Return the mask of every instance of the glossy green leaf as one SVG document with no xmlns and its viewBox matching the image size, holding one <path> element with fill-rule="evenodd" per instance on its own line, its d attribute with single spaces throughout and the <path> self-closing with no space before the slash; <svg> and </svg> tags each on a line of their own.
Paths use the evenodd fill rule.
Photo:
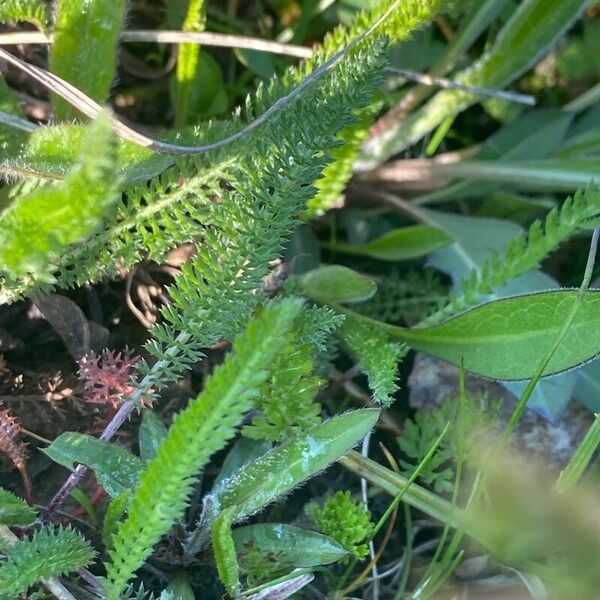
<svg viewBox="0 0 600 600">
<path fill-rule="evenodd" d="M 435 250 L 452 242 L 452 238 L 441 230 L 427 225 L 416 225 L 397 229 L 367 243 L 359 245 L 338 244 L 325 246 L 337 251 L 360 256 L 365 256 L 386 261 L 396 261 L 409 260 L 424 256 Z"/>
<path fill-rule="evenodd" d="M 140 457 L 143 462 L 147 462 L 155 457 L 158 448 L 163 440 L 167 437 L 168 429 L 160 418 L 151 410 L 145 408 L 143 415 L 142 422 L 139 429 L 139 443 Z"/>
<path fill-rule="evenodd" d="M 282 562 L 298 568 L 310 568 L 315 566 L 333 563 L 347 556 L 348 552 L 339 543 L 325 535 L 292 525 L 276 523 L 259 523 L 259 524 L 244 526 L 233 531 L 233 538 L 239 555 L 243 554 L 245 547 L 250 545 L 264 555 L 274 555 Z"/>
<path fill-rule="evenodd" d="M 220 489 L 215 491 L 215 503 L 223 510 L 235 506 L 235 515 L 233 522 L 238 521 L 256 512 L 324 469 L 343 455 L 354 446 L 370 431 L 377 421 L 380 411 L 375 409 L 362 409 L 342 414 L 318 425 L 307 432 L 276 447 L 267 454 L 246 466 L 244 470 L 229 481 L 225 481 Z"/>
<path fill-rule="evenodd" d="M 338 265 L 321 266 L 301 276 L 298 281 L 301 292 L 307 296 L 325 303 L 357 303 L 367 300 L 375 294 L 377 287 L 375 283 L 370 279 L 346 267 Z"/>
<path fill-rule="evenodd" d="M 24 526 L 30 524 L 36 519 L 37 515 L 36 509 L 30 506 L 23 500 L 7 490 L 0 488 L 0 524 L 12 526 Z"/>
<path fill-rule="evenodd" d="M 215 480 L 212 488 L 215 489 L 225 480 L 230 478 L 243 469 L 246 465 L 262 456 L 272 449 L 272 444 L 261 440 L 256 440 L 244 437 L 240 437 L 233 446 L 223 461 L 219 474 Z"/>
<path fill-rule="evenodd" d="M 73 432 L 65 432 L 55 439 L 50 446 L 42 450 L 52 460 L 72 470 L 78 462 L 94 470 L 97 479 L 109 495 L 114 498 L 129 490 L 134 489 L 137 485 L 139 478 L 144 466 L 141 460 L 120 446 L 103 441 L 89 435 Z"/>
<path fill-rule="evenodd" d="M 411 329 L 387 326 L 389 333 L 413 347 L 460 366 L 462 358 L 467 370 L 493 379 L 518 380 L 532 378 L 544 357 L 557 338 L 576 303 L 578 290 L 557 290 L 494 300 L 458 315 L 435 326 Z M 570 369 L 590 360 L 600 353 L 600 291 L 587 291 L 560 345 L 544 371 L 543 377 Z"/>
<path fill-rule="evenodd" d="M 103 102 L 107 99 L 115 74 L 118 42 L 125 16 L 126 0 L 59 0 L 56 4 L 56 15 L 54 41 L 50 53 L 50 70 L 75 86 L 99 102 Z M 61 121 L 80 115 L 77 111 L 63 99 L 57 98 L 55 102 L 57 116 Z"/>
</svg>

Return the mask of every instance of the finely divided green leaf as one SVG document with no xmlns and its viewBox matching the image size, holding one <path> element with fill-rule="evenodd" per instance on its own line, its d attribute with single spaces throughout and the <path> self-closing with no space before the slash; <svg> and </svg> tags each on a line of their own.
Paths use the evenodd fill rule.
<svg viewBox="0 0 600 600">
<path fill-rule="evenodd" d="M 110 553 L 111 561 L 107 566 L 107 600 L 117 600 L 130 578 L 150 554 L 154 545 L 183 513 L 199 472 L 213 454 L 220 449 L 232 438 L 243 415 L 251 406 L 268 374 L 268 368 L 284 339 L 284 334 L 291 326 L 301 309 L 301 303 L 296 300 L 287 300 L 268 307 L 250 323 L 245 333 L 239 336 L 234 343 L 233 350 L 207 381 L 203 392 L 176 417 L 165 440 L 161 443 L 155 458 L 148 463 L 130 504 L 128 516 L 120 525 L 113 540 L 114 546 Z"/>
<path fill-rule="evenodd" d="M 29 539 L 21 539 L 11 548 L 7 557 L 0 562 L 0 600 L 13 600 L 26 591 L 41 578 L 48 578 L 70 573 L 88 565 L 94 558 L 95 553 L 87 541 L 77 532 L 69 528 L 54 529 L 50 527 L 46 527 L 34 533 Z"/>
<path fill-rule="evenodd" d="M 14 526 L 24 526 L 30 524 L 36 519 L 37 513 L 36 509 L 30 506 L 23 500 L 7 490 L 0 488 L 0 524 Z"/>
</svg>

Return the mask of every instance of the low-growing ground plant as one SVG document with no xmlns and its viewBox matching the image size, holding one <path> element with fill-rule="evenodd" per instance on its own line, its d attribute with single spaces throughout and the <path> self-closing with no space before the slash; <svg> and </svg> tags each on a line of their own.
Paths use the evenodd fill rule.
<svg viewBox="0 0 600 600">
<path fill-rule="evenodd" d="M 476 599 L 479 589 L 506 587 L 510 598 L 594 598 L 598 589 L 599 522 L 594 458 L 599 442 L 600 291 L 594 288 L 600 220 L 600 124 L 597 52 L 599 6 L 584 0 L 474 0 L 460 4 L 442 0 L 206 1 L 5 0 L 0 7 L 0 175 L 0 473 L 0 600 L 23 598 L 93 599 L 288 598 L 433 598 L 444 592 Z M 560 439 L 560 457 L 550 465 L 519 456 L 523 419 L 533 420 L 543 439 Z"/>
</svg>

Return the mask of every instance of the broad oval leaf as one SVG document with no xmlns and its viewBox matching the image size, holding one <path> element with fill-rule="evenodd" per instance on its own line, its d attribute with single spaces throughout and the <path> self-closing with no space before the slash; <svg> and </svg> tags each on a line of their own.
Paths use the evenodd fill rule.
<svg viewBox="0 0 600 600">
<path fill-rule="evenodd" d="M 279 562 L 290 565 L 296 568 L 309 568 L 319 565 L 329 564 L 345 557 L 349 553 L 338 543 L 329 537 L 322 534 L 291 525 L 276 523 L 261 523 L 242 527 L 233 531 L 233 539 L 243 565 L 243 553 L 248 544 L 257 549 L 261 554 L 275 556 Z"/>
<path fill-rule="evenodd" d="M 390 326 L 386 327 L 390 333 L 408 343 L 413 347 L 458 365 L 464 359 L 465 369 L 493 379 L 518 380 L 532 378 L 544 357 L 559 335 L 577 300 L 578 290 L 557 290 L 500 299 L 481 305 L 434 326 L 411 330 Z M 542 375 L 547 376 L 567 370 L 588 361 L 600 353 L 600 290 L 586 292 L 571 324 Z"/>
<path fill-rule="evenodd" d="M 222 511 L 235 506 L 235 515 L 231 522 L 238 521 L 256 512 L 330 465 L 352 448 L 370 431 L 377 421 L 381 412 L 377 409 L 361 409 L 342 414 L 318 425 L 307 432 L 276 447 L 262 457 L 249 464 L 235 477 L 224 483 L 223 487 L 215 492 L 215 505 Z"/>
<path fill-rule="evenodd" d="M 140 459 L 123 448 L 84 434 L 73 432 L 65 432 L 56 438 L 49 447 L 42 450 L 49 458 L 69 469 L 73 469 L 76 463 L 81 463 L 94 470 L 97 479 L 100 484 L 110 496 L 114 498 L 129 490 L 136 488 L 144 465 Z"/>
<path fill-rule="evenodd" d="M 431 252 L 453 242 L 453 238 L 440 229 L 426 225 L 414 225 L 393 230 L 386 234 L 367 243 L 358 245 L 340 244 L 328 246 L 333 249 L 349 254 L 364 256 L 386 261 L 396 261 L 409 260 L 424 256 Z"/>
<path fill-rule="evenodd" d="M 299 278 L 300 289 L 303 294 L 313 299 L 326 303 L 357 303 L 365 301 L 374 295 L 377 289 L 376 284 L 370 279 L 346 267 L 339 265 L 329 265 L 320 267 L 307 273 Z"/>
</svg>

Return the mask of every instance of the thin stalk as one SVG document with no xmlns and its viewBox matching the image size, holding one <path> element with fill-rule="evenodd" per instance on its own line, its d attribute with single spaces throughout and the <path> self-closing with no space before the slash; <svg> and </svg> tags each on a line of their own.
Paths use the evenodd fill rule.
<svg viewBox="0 0 600 600">
<path fill-rule="evenodd" d="M 426 466 L 429 463 L 449 429 L 450 423 L 448 422 L 442 431 L 419 464 L 386 510 L 375 526 L 370 536 L 372 540 L 390 517 L 397 509 L 400 502 Z M 365 579 L 372 565 L 370 563 L 351 584 L 342 590 L 341 596 L 345 597 L 360 586 L 361 582 Z M 383 544 L 378 554 L 377 559 L 382 554 L 383 548 Z"/>
<path fill-rule="evenodd" d="M 344 467 L 369 481 L 395 497 L 406 487 L 409 479 L 400 475 L 372 460 L 364 457 L 356 451 L 351 451 L 337 461 Z M 458 509 L 453 511 L 450 502 L 414 483 L 404 492 L 403 498 L 405 502 L 429 515 L 433 518 L 442 522 L 448 522 L 453 527 L 458 527 L 461 513 Z"/>
<path fill-rule="evenodd" d="M 574 486 L 578 483 L 589 464 L 593 456 L 600 444 L 600 414 L 596 414 L 595 419 L 566 467 L 561 472 L 557 481 L 556 486 L 560 493 L 568 492 Z"/>
<path fill-rule="evenodd" d="M 216 47 L 237 48 L 302 58 L 309 58 L 312 54 L 312 49 L 307 47 L 244 36 L 211 32 L 191 32 L 168 30 L 140 30 L 124 30 L 120 38 L 121 42 L 146 43 L 144 42 L 176 44 L 190 43 Z M 0 33 L 0 45 L 43 44 L 51 44 L 54 36 L 41 33 L 43 32 L 30 32 Z"/>
<path fill-rule="evenodd" d="M 572 323 L 581 305 L 590 283 L 595 263 L 599 236 L 600 236 L 600 228 L 596 228 L 593 232 L 584 276 L 579 291 L 572 308 L 562 328 L 541 362 L 533 377 L 529 382 L 527 386 L 514 409 L 503 435 L 503 441 L 506 443 L 519 422 L 526 407 L 527 403 L 544 371 L 560 345 L 565 335 Z"/>
<path fill-rule="evenodd" d="M 104 441 L 110 441 L 140 402 L 158 379 L 162 371 L 169 366 L 168 360 L 162 359 L 155 363 L 139 385 L 123 403 L 101 434 L 100 439 Z M 71 492 L 78 484 L 88 471 L 86 466 L 79 464 L 52 499 L 41 516 L 42 523 L 48 523 L 55 516 L 69 496 Z M 188 333 L 182 332 L 176 337 L 176 343 L 166 351 L 165 355 L 172 355 L 176 353 L 181 344 L 185 344 L 188 339 Z"/>
</svg>

